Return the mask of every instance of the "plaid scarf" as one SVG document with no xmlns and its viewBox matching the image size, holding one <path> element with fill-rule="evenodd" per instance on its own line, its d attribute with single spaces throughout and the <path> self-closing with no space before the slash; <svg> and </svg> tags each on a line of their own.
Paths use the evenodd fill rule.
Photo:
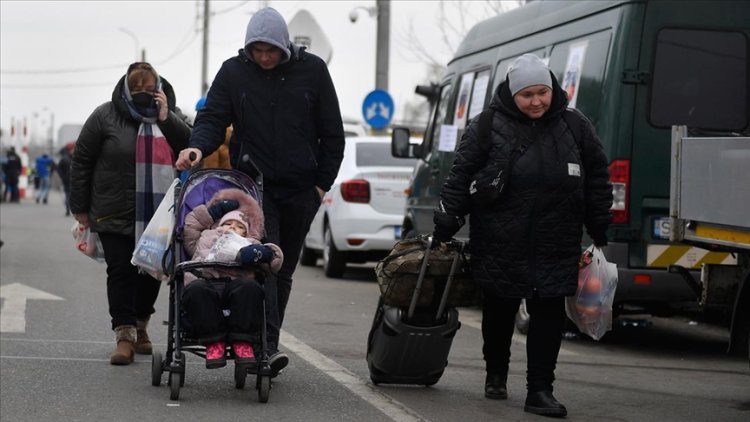
<svg viewBox="0 0 750 422">
<path fill-rule="evenodd" d="M 144 230 L 171 184 L 175 177 L 175 171 L 173 167 L 175 156 L 173 151 L 157 124 L 158 110 L 153 106 L 146 109 L 135 106 L 126 80 L 122 89 L 122 97 L 125 101 L 131 117 L 140 123 L 136 141 L 136 190 L 135 240 L 137 244 Z"/>
<path fill-rule="evenodd" d="M 143 122 L 140 126 L 136 143 L 136 202 L 135 235 L 137 244 L 140 237 L 175 177 L 173 165 L 175 161 L 174 153 L 163 134 L 157 125 Z"/>
</svg>

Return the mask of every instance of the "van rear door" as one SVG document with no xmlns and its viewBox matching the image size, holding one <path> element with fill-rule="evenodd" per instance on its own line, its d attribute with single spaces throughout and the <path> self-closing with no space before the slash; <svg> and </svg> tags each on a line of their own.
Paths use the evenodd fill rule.
<svg viewBox="0 0 750 422">
<path fill-rule="evenodd" d="M 665 268 L 673 263 L 697 270 L 702 263 L 721 263 L 730 258 L 727 253 L 709 252 L 699 248 L 668 244 L 670 229 L 668 221 L 669 201 L 669 183 L 670 125 L 683 124 L 696 128 L 724 130 L 733 125 L 706 123 L 710 121 L 733 121 L 734 126 L 747 125 L 747 85 L 748 17 L 750 13 L 750 2 L 720 1 L 661 2 L 647 2 L 638 70 L 648 70 L 647 83 L 638 84 L 637 88 L 630 175 L 630 224 L 641 229 L 639 236 L 645 242 L 630 251 L 630 267 Z M 745 86 L 724 86 L 729 79 L 739 79 Z M 717 102 L 711 94 L 724 93 L 725 99 Z M 744 69 L 744 79 L 732 76 Z"/>
</svg>

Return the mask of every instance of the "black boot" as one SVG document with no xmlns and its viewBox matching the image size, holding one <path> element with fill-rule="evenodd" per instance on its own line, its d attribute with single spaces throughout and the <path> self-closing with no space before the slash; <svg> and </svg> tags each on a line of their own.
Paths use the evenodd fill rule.
<svg viewBox="0 0 750 422">
<path fill-rule="evenodd" d="M 492 374 L 488 373 L 486 377 L 485 384 L 485 397 L 488 398 L 498 400 L 503 400 L 508 398 L 506 383 L 507 385 L 507 372 L 503 374 Z"/>
<path fill-rule="evenodd" d="M 543 390 L 544 391 L 529 392 L 528 391 L 524 410 L 527 412 L 545 416 L 556 417 L 565 417 L 567 414 L 567 409 L 554 398 L 551 391 Z"/>
</svg>

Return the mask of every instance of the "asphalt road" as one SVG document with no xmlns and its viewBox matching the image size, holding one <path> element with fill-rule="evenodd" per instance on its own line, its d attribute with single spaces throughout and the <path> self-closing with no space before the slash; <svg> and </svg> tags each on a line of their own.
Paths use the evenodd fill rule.
<svg viewBox="0 0 750 422">
<path fill-rule="evenodd" d="M 217 370 L 207 370 L 202 359 L 189 354 L 185 384 L 177 401 L 170 401 L 165 375 L 161 388 L 150 386 L 150 356 L 137 356 L 135 364 L 124 367 L 110 366 L 107 358 L 114 345 L 106 304 L 105 267 L 75 251 L 69 230 L 74 220 L 64 217 L 60 192 L 53 192 L 48 206 L 28 202 L 0 205 L 0 272 L 3 326 L 18 327 L 18 315 L 23 314 L 24 331 L 0 333 L 0 421 L 258 420 L 293 421 L 437 421 L 546 420 L 523 412 L 525 393 L 525 336 L 518 334 L 513 339 L 508 401 L 494 401 L 483 398 L 484 367 L 481 355 L 480 314 L 477 309 L 460 309 L 462 325 L 454 341 L 445 374 L 435 386 L 375 386 L 370 382 L 365 357 L 366 340 L 378 295 L 371 266 L 352 267 L 341 281 L 326 279 L 319 268 L 298 268 L 282 335 L 282 346 L 292 358 L 288 369 L 274 381 L 268 404 L 259 403 L 251 378 L 245 390 L 234 389 L 232 364 Z M 555 396 L 568 407 L 570 421 L 750 421 L 750 371 L 747 360 L 725 356 L 727 330 L 680 318 L 658 319 L 636 326 L 619 326 L 599 342 L 583 339 L 564 340 L 556 374 Z M 163 285 L 153 322 L 167 320 L 168 290 Z M 25 309 L 19 308 L 19 293 L 32 288 L 60 298 L 55 301 L 40 293 L 26 301 Z M 154 341 L 164 349 L 168 328 L 155 324 L 149 329 Z"/>
</svg>

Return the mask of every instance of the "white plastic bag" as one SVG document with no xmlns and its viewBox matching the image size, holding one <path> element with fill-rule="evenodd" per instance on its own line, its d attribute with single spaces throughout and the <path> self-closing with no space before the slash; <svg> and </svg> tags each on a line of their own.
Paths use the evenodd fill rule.
<svg viewBox="0 0 750 422">
<path fill-rule="evenodd" d="M 175 179 L 166 193 L 137 243 L 131 261 L 131 263 L 158 280 L 166 281 L 169 277 L 163 272 L 162 261 L 164 255 L 170 246 L 175 219 L 173 211 L 174 197 L 174 191 L 179 179 Z"/>
<path fill-rule="evenodd" d="M 75 248 L 85 255 L 101 263 L 105 262 L 104 252 L 102 244 L 97 234 L 98 233 L 91 232 L 90 228 L 85 228 L 76 221 L 71 228 L 71 232 L 75 240 Z"/>
<path fill-rule="evenodd" d="M 208 252 L 205 261 L 214 262 L 232 263 L 236 261 L 236 256 L 240 249 L 251 244 L 249 240 L 232 231 L 227 231 L 220 236 Z"/>
<path fill-rule="evenodd" d="M 590 336 L 595 340 L 601 339 L 607 331 L 612 330 L 612 306 L 618 279 L 616 263 L 608 263 L 601 249 L 592 245 L 584 251 L 579 264 L 578 286 L 575 295 L 566 298 L 566 314 L 576 325 L 581 332 Z"/>
</svg>

